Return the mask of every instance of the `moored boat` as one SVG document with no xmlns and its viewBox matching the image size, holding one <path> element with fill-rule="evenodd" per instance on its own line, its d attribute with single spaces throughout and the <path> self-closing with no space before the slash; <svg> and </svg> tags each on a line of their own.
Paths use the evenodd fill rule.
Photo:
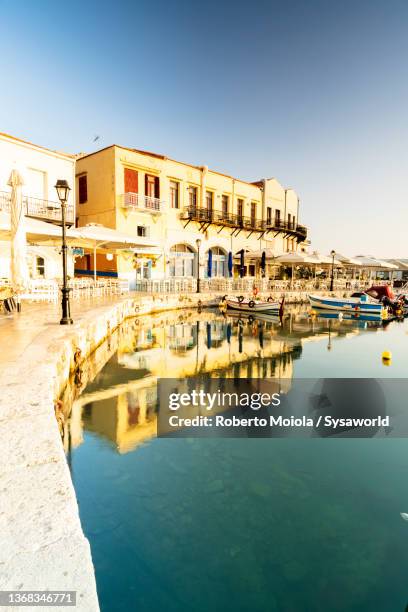
<svg viewBox="0 0 408 612">
<path fill-rule="evenodd" d="M 242 312 L 246 312 L 254 314 L 257 313 L 274 313 L 278 314 L 281 310 L 282 304 L 271 299 L 264 301 L 252 299 L 245 299 L 242 295 L 237 298 L 230 298 L 226 297 L 225 301 L 227 305 L 227 308 L 238 311 Z"/>
<path fill-rule="evenodd" d="M 358 297 L 343 298 L 333 297 L 327 297 L 308 295 L 309 301 L 312 307 L 318 309 L 344 311 L 373 314 L 377 314 L 381 317 L 385 311 L 383 304 L 377 302 L 371 301 L 367 295 L 362 295 Z"/>
</svg>

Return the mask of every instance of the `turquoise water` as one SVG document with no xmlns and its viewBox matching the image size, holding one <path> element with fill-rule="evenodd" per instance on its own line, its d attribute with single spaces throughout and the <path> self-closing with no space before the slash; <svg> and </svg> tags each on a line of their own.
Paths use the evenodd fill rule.
<svg viewBox="0 0 408 612">
<path fill-rule="evenodd" d="M 156 439 L 155 434 L 155 375 L 189 376 L 203 371 L 220 375 L 267 375 L 289 380 L 304 377 L 407 377 L 407 324 L 391 323 L 384 329 L 381 324 L 311 318 L 301 312 L 286 317 L 282 327 L 277 323 L 241 323 L 212 313 L 176 315 L 154 318 L 125 330 L 119 341 L 119 348 L 96 378 L 88 384 L 72 414 L 70 462 L 84 530 L 91 544 L 102 611 L 284 611 L 322 611 L 383 612 L 404 610 L 408 602 L 408 525 L 399 514 L 408 511 L 408 449 L 406 439 Z M 385 366 L 380 357 L 385 349 L 392 351 L 392 364 Z"/>
</svg>

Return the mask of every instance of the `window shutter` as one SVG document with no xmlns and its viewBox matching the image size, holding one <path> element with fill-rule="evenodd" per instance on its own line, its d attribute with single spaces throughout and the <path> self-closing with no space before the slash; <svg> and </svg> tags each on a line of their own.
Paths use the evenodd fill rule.
<svg viewBox="0 0 408 612">
<path fill-rule="evenodd" d="M 79 203 L 82 204 L 86 202 L 87 202 L 87 177 L 88 176 L 84 175 L 79 177 L 78 181 L 79 195 Z"/>
<path fill-rule="evenodd" d="M 124 171 L 124 193 L 138 193 L 138 173 L 136 170 L 125 168 Z"/>
<path fill-rule="evenodd" d="M 155 196 L 156 198 L 160 198 L 160 182 L 159 177 L 155 177 Z"/>
</svg>

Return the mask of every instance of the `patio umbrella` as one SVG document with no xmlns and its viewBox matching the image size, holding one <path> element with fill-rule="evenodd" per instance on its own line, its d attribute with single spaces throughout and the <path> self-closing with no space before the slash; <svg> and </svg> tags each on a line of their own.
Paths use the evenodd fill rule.
<svg viewBox="0 0 408 612">
<path fill-rule="evenodd" d="M 210 248 L 208 251 L 208 259 L 207 270 L 207 274 L 208 278 L 211 278 L 212 274 L 212 251 Z"/>
<path fill-rule="evenodd" d="M 240 278 L 243 278 L 244 274 L 245 266 L 245 253 L 244 249 L 242 249 L 239 251 L 240 255 L 240 261 L 239 272 Z"/>
<path fill-rule="evenodd" d="M 232 277 L 233 267 L 233 263 L 232 252 L 230 251 L 228 255 L 228 268 L 229 276 Z"/>
<path fill-rule="evenodd" d="M 276 257 L 275 261 L 282 264 L 291 265 L 292 269 L 291 288 L 293 285 L 295 270 L 295 266 L 298 265 L 305 264 L 316 263 L 316 260 L 310 255 L 306 253 L 298 252 L 288 252 Z"/>
<path fill-rule="evenodd" d="M 27 251 L 24 209 L 23 208 L 22 191 L 23 181 L 21 176 L 17 170 L 12 170 L 8 183 L 12 189 L 11 193 L 10 212 L 11 248 L 11 280 L 13 289 L 17 293 L 22 293 L 27 285 L 29 276 L 26 257 Z"/>
<path fill-rule="evenodd" d="M 265 277 L 266 265 L 266 255 L 265 251 L 263 251 L 261 257 L 261 261 L 260 265 L 262 277 Z"/>
</svg>

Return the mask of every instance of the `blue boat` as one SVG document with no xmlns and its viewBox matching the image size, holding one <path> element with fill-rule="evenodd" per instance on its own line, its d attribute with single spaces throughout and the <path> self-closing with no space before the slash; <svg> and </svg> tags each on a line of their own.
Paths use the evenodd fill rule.
<svg viewBox="0 0 408 612">
<path fill-rule="evenodd" d="M 360 313 L 376 314 L 381 317 L 386 312 L 382 304 L 378 302 L 371 301 L 368 295 L 363 295 L 357 297 L 343 298 L 331 297 L 327 297 L 308 295 L 309 301 L 312 307 L 318 309 L 342 311 Z"/>
</svg>

